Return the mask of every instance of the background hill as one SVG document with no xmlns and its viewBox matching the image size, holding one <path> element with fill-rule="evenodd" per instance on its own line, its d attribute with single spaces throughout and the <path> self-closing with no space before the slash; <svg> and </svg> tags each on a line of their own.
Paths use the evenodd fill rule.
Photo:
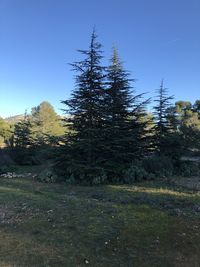
<svg viewBox="0 0 200 267">
<path fill-rule="evenodd" d="M 15 123 L 20 121 L 24 119 L 24 114 L 19 114 L 21 115 L 17 115 L 5 118 L 6 119 L 4 120 L 10 124 L 15 124 Z"/>
</svg>

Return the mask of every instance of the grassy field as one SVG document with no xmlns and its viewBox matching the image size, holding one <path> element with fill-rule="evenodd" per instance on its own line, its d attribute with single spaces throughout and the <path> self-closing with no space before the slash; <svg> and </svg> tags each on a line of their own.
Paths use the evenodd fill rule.
<svg viewBox="0 0 200 267">
<path fill-rule="evenodd" d="M 51 185 L 39 183 L 28 178 L 8 179 L 0 178 L 0 267 L 21 266 L 51 267 L 74 266 L 98 266 L 107 267 L 111 266 L 144 267 L 169 267 L 173 266 L 188 267 L 200 267 L 200 194 L 171 183 L 163 181 L 140 183 L 133 186 L 111 186 L 89 187 L 71 186 L 51 184 Z"/>
</svg>

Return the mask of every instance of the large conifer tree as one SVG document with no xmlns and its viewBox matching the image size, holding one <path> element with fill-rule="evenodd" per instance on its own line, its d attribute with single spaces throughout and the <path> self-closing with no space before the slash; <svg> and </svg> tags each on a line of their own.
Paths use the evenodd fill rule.
<svg viewBox="0 0 200 267">
<path fill-rule="evenodd" d="M 136 95 L 131 85 L 134 80 L 129 78 L 130 74 L 124 69 L 117 52 L 116 48 L 114 48 L 110 65 L 107 70 L 107 86 L 105 102 L 106 106 L 105 110 L 106 132 L 105 150 L 107 154 L 105 158 L 106 162 L 106 166 L 111 174 L 116 173 L 120 175 L 122 170 L 133 161 L 137 158 L 140 158 L 145 152 L 144 142 L 146 138 L 145 129 L 147 122 L 144 118 L 145 112 L 145 105 L 146 101 L 142 102 L 141 101 L 142 94 Z"/>
<path fill-rule="evenodd" d="M 124 170 L 127 167 L 136 159 L 140 158 L 145 154 L 146 134 L 145 130 L 147 122 L 144 118 L 146 114 L 145 111 L 145 105 L 148 101 L 141 102 L 142 94 L 136 95 L 131 85 L 132 79 L 129 78 L 129 74 L 123 67 L 118 56 L 116 49 L 114 49 L 110 65 L 106 70 L 101 65 L 102 54 L 101 50 L 101 46 L 96 39 L 95 30 L 92 34 L 89 50 L 78 50 L 86 57 L 82 61 L 72 64 L 73 68 L 77 73 L 76 78 L 76 86 L 70 99 L 62 102 L 66 105 L 65 111 L 69 116 L 65 121 L 70 131 L 67 135 L 63 149 L 62 157 L 57 165 L 57 170 L 61 170 L 69 177 L 72 173 L 76 180 L 93 183 L 97 177 L 100 184 L 106 176 L 111 181 L 117 181 L 114 179 L 121 177 Z"/>
<path fill-rule="evenodd" d="M 94 29 L 91 38 L 90 46 L 88 50 L 78 50 L 86 58 L 81 61 L 72 64 L 73 68 L 76 72 L 76 86 L 70 99 L 62 102 L 66 105 L 65 112 L 70 115 L 66 122 L 71 131 L 67 136 L 65 149 L 68 149 L 65 153 L 69 156 L 65 162 L 65 166 L 67 169 L 67 173 L 71 172 L 76 175 L 75 179 L 81 179 L 88 180 L 91 182 L 95 175 L 100 175 L 101 171 L 102 171 L 100 161 L 101 161 L 103 124 L 104 126 L 103 114 L 104 96 L 105 92 L 104 87 L 104 69 L 101 65 L 102 54 L 101 45 L 97 40 L 97 36 Z"/>
</svg>

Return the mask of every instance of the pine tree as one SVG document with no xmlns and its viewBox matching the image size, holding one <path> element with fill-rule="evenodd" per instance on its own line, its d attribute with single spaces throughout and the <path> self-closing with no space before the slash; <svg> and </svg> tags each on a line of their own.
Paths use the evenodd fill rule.
<svg viewBox="0 0 200 267">
<path fill-rule="evenodd" d="M 66 105 L 65 112 L 70 115 L 68 119 L 65 120 L 66 124 L 70 129 L 70 134 L 67 134 L 65 150 L 66 155 L 69 155 L 64 164 L 69 174 L 69 169 L 76 179 L 87 181 L 92 183 L 94 176 L 98 176 L 102 171 L 100 161 L 101 161 L 100 157 L 102 150 L 102 131 L 104 123 L 103 118 L 103 106 L 105 90 L 104 89 L 104 67 L 101 66 L 102 53 L 101 49 L 101 45 L 97 40 L 97 36 L 94 29 L 92 34 L 90 46 L 88 50 L 78 50 L 86 58 L 79 62 L 72 63 L 73 70 L 77 71 L 76 80 L 76 86 L 70 99 L 61 102 Z"/>
<path fill-rule="evenodd" d="M 29 147 L 33 144 L 32 131 L 32 125 L 30 121 L 30 119 L 26 113 L 25 116 L 23 120 L 18 122 L 14 127 L 14 141 L 15 147 L 23 149 L 25 149 Z"/>
<path fill-rule="evenodd" d="M 136 96 L 131 85 L 134 80 L 129 78 L 130 74 L 124 69 L 117 52 L 116 47 L 113 50 L 113 55 L 111 59 L 111 63 L 107 70 L 107 87 L 105 101 L 106 106 L 105 111 L 106 130 L 105 133 L 106 140 L 105 141 L 105 151 L 107 151 L 107 155 L 105 155 L 105 162 L 106 167 L 111 174 L 116 174 L 121 175 L 121 171 L 129 164 L 136 159 L 141 158 L 145 152 L 145 143 L 146 135 L 145 130 L 147 122 L 144 118 L 145 114 L 145 105 L 148 101 L 140 102 L 142 94 Z"/>
<path fill-rule="evenodd" d="M 172 130 L 172 125 L 170 125 L 170 121 L 168 119 L 169 114 L 168 113 L 169 107 L 171 106 L 171 102 L 170 102 L 173 98 L 173 96 L 168 96 L 168 92 L 167 88 L 164 87 L 164 83 L 162 79 L 160 87 L 157 91 L 158 94 L 156 99 L 155 100 L 156 104 L 154 108 L 155 123 L 154 132 L 154 147 L 155 149 L 160 155 L 164 153 L 167 145 L 167 139 L 169 136 Z"/>
<path fill-rule="evenodd" d="M 26 113 L 24 119 L 16 124 L 15 123 L 14 130 L 14 147 L 12 151 L 12 156 L 13 154 L 14 159 L 18 164 L 22 164 L 27 165 L 34 164 L 34 160 L 33 159 L 35 152 L 33 148 L 34 146 L 34 142 L 32 134 L 32 124 L 30 120 L 30 118 Z"/>
</svg>

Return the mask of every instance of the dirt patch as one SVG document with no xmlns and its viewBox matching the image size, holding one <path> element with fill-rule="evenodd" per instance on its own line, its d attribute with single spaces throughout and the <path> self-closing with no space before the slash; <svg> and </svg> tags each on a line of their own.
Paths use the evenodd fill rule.
<svg viewBox="0 0 200 267">
<path fill-rule="evenodd" d="M 22 222 L 26 219 L 29 219 L 35 216 L 36 214 L 36 213 L 24 204 L 21 206 L 9 207 L 5 205 L 4 206 L 0 206 L 0 225 L 5 224 L 17 224 Z"/>
</svg>

